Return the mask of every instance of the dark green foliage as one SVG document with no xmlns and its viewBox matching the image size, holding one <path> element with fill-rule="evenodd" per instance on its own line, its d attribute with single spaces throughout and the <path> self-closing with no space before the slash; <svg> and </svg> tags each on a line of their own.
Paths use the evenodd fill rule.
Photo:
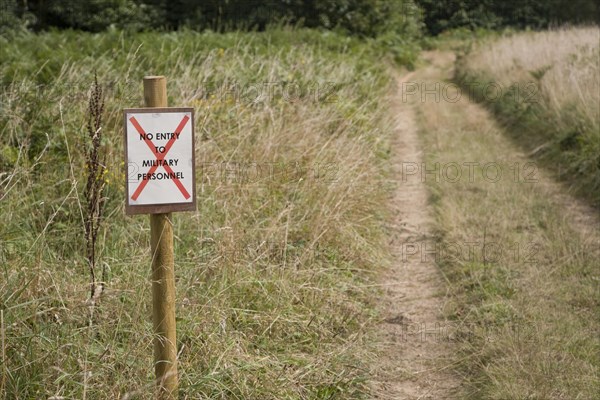
<svg viewBox="0 0 600 400">
<path fill-rule="evenodd" d="M 428 31 L 433 34 L 458 27 L 495 29 L 508 26 L 522 28 L 543 28 L 556 24 L 598 23 L 600 19 L 597 1 L 591 0 L 399 0 L 207 0 L 200 2 L 193 0 L 34 0 L 28 2 L 13 0 L 0 0 L 0 32 L 22 26 L 32 27 L 37 30 L 52 28 L 71 28 L 97 32 L 112 27 L 134 30 L 175 30 L 186 27 L 196 30 L 228 31 L 237 29 L 248 30 L 265 30 L 268 25 L 285 23 L 313 28 L 335 29 L 363 37 L 375 37 L 391 32 L 411 36 L 420 33 L 420 22 L 423 16 Z"/>
<path fill-rule="evenodd" d="M 53 27 L 78 29 L 95 32 L 101 31 L 111 26 L 136 30 L 142 30 L 154 27 L 159 19 L 159 14 L 155 8 L 142 3 L 130 0 L 88 0 L 84 1 L 68 0 L 35 0 L 28 3 L 29 10 L 35 17 L 34 28 L 38 30 Z"/>
<path fill-rule="evenodd" d="M 68 0 L 33 0 L 18 7 L 9 0 L 0 0 L 11 4 L 11 14 L 16 21 L 27 12 L 35 16 L 33 27 L 40 31 L 53 27 L 78 29 L 97 32 L 112 26 L 119 28 L 138 30 L 155 30 L 159 29 L 174 30 L 184 27 L 199 30 L 227 31 L 232 29 L 257 30 L 265 30 L 268 25 L 283 23 L 315 28 L 336 29 L 352 34 L 364 37 L 375 37 L 388 31 L 411 34 L 418 32 L 419 26 L 417 19 L 419 15 L 410 0 L 231 0 L 209 0 L 200 2 L 192 0 L 91 0 L 84 1 Z"/>
<path fill-rule="evenodd" d="M 20 8 L 16 0 L 0 0 L 0 34 L 11 32 L 18 30 L 25 27 L 28 20 L 30 16 L 25 14 Z"/>
<path fill-rule="evenodd" d="M 437 34 L 445 30 L 462 27 L 473 28 L 499 28 L 503 27 L 532 28 L 546 28 L 553 25 L 568 23 L 575 24 L 600 22 L 598 2 L 594 0 L 508 0 L 501 1 L 484 0 L 417 0 L 417 4 L 423 9 L 425 17 L 424 21 L 428 31 L 433 34 Z"/>
</svg>

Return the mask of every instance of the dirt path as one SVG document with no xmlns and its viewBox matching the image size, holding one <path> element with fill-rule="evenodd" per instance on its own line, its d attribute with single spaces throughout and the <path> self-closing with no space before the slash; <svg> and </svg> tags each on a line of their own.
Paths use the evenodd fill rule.
<svg viewBox="0 0 600 400">
<path fill-rule="evenodd" d="M 381 277 L 385 293 L 381 310 L 384 318 L 379 327 L 381 348 L 373 391 L 375 398 L 400 400 L 407 399 L 426 399 L 443 400 L 455 398 L 460 381 L 451 371 L 451 358 L 452 344 L 448 340 L 442 313 L 445 302 L 445 282 L 432 257 L 423 259 L 422 255 L 433 246 L 431 240 L 431 216 L 427 201 L 428 195 L 425 185 L 418 174 L 402 174 L 414 165 L 421 165 L 422 157 L 414 107 L 403 101 L 401 93 L 402 82 L 418 79 L 419 71 L 396 78 L 398 87 L 394 102 L 397 134 L 393 144 L 395 177 L 399 180 L 393 201 L 395 219 L 392 224 L 393 232 L 392 243 L 396 264 Z"/>
<path fill-rule="evenodd" d="M 503 135 L 492 116 L 480 105 L 473 102 L 466 96 L 456 103 L 431 102 L 426 105 L 419 103 L 420 95 L 415 95 L 407 102 L 402 95 L 402 83 L 428 83 L 432 88 L 434 82 L 445 82 L 452 77 L 455 55 L 450 52 L 433 51 L 424 54 L 427 65 L 413 73 L 397 78 L 398 88 L 393 104 L 397 119 L 397 133 L 393 145 L 394 176 L 397 186 L 393 201 L 395 209 L 392 242 L 396 263 L 380 277 L 385 290 L 380 309 L 384 317 L 379 326 L 379 350 L 372 395 L 377 399 L 409 400 L 416 399 L 448 400 L 460 398 L 465 387 L 461 378 L 455 374 L 453 362 L 457 344 L 450 340 L 453 325 L 443 320 L 443 310 L 447 303 L 446 282 L 435 262 L 431 234 L 433 225 L 432 208 L 428 203 L 428 190 L 419 173 L 406 174 L 423 163 L 423 141 L 429 140 L 427 150 L 439 161 L 473 160 L 485 162 L 487 157 L 494 161 L 523 165 L 531 160 Z M 477 237 L 480 223 L 490 224 L 501 243 L 542 243 L 548 254 L 558 254 L 562 264 L 569 264 L 567 278 L 578 273 L 573 254 L 597 253 L 599 218 L 594 210 L 569 194 L 543 170 L 536 170 L 536 186 L 525 188 L 509 181 L 492 184 L 444 186 L 451 230 L 456 238 L 468 240 Z M 565 328 L 566 336 L 577 335 L 582 342 L 590 339 L 581 333 L 586 318 L 579 319 L 563 306 L 569 301 L 560 301 L 554 305 L 535 304 L 538 298 L 559 296 L 561 287 L 584 293 L 588 286 L 552 276 L 547 272 L 557 268 L 554 261 L 541 258 L 540 262 L 526 265 L 516 260 L 509 268 L 520 273 L 519 278 L 511 284 L 525 288 L 519 300 L 499 299 L 524 312 L 538 313 L 537 317 L 550 333 Z M 541 360 L 525 366 L 519 355 L 496 360 L 495 369 L 489 373 L 491 392 L 509 398 L 524 398 L 529 393 L 541 393 L 541 398 L 562 385 L 555 379 L 531 388 L 535 381 L 535 369 Z M 542 220 L 539 230 L 520 232 L 509 228 L 512 222 Z M 519 350 L 539 355 L 550 345 L 542 334 L 536 333 L 535 347 Z M 509 337 L 499 336 L 496 353 L 520 345 Z M 424 116 L 429 135 L 420 136 L 416 120 L 417 110 Z M 570 376 L 561 369 L 554 378 Z M 583 385 L 570 393 L 586 393 Z M 548 214 L 538 215 L 541 208 Z M 553 320 L 553 314 L 562 316 Z M 566 343 L 564 353 L 569 351 Z"/>
</svg>

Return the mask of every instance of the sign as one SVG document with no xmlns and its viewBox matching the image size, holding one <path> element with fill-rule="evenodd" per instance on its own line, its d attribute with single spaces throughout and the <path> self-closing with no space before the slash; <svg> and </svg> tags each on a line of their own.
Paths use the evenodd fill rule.
<svg viewBox="0 0 600 400">
<path fill-rule="evenodd" d="M 176 211 L 196 211 L 195 184 L 195 165 L 193 108 L 138 108 L 140 109 L 124 109 L 125 143 L 125 157 L 127 168 L 127 186 L 126 215 L 147 213 L 151 214 L 166 213 Z"/>
</svg>

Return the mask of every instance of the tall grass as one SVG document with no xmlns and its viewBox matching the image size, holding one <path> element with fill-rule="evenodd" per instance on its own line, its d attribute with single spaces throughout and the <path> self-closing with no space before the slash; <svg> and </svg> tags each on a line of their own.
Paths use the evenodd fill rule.
<svg viewBox="0 0 600 400">
<path fill-rule="evenodd" d="M 384 180 L 391 128 L 384 97 L 389 83 L 376 48 L 334 34 L 282 29 L 261 34 L 201 34 L 189 32 L 129 36 L 115 31 L 97 35 L 69 32 L 19 36 L 0 45 L 0 81 L 3 85 L 0 107 L 0 298 L 6 342 L 2 393 L 5 398 L 150 398 L 153 390 L 149 233 L 148 218 L 123 216 L 124 179 L 121 109 L 142 104 L 141 76 L 162 73 L 168 77 L 169 104 L 196 107 L 198 212 L 174 215 L 180 387 L 184 399 L 275 399 L 360 398 L 366 394 L 364 366 L 370 357 L 365 331 L 372 316 L 373 272 L 389 259 L 380 222 L 386 217 Z M 85 303 L 89 286 L 84 247 L 82 203 L 87 93 L 95 70 L 105 90 L 104 144 L 108 148 L 106 181 L 105 228 L 99 232 L 97 258 L 107 271 L 106 288 L 91 318 Z M 257 97 L 250 84 L 274 86 L 273 94 Z M 287 94 L 280 89 L 289 83 Z"/>
<path fill-rule="evenodd" d="M 478 97 L 487 101 L 491 107 L 504 121 L 510 125 L 516 139 L 534 154 L 554 165 L 553 169 L 573 187 L 589 197 L 596 205 L 600 204 L 600 27 L 568 28 L 543 32 L 513 34 L 492 42 L 487 41 L 477 45 L 458 62 L 457 76 L 465 84 L 493 82 L 503 89 L 504 95 L 499 99 L 476 91 Z"/>
</svg>

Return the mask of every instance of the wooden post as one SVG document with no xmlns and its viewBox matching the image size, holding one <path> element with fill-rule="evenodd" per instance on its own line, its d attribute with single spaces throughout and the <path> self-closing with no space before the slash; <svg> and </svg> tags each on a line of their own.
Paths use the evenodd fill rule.
<svg viewBox="0 0 600 400">
<path fill-rule="evenodd" d="M 173 228 L 170 212 L 165 214 L 150 214 L 152 265 L 152 283 L 154 339 L 154 351 L 155 373 L 159 392 L 158 398 L 162 400 L 173 400 L 177 398 L 178 385 L 175 307 L 176 294 L 175 290 L 174 269 Z M 166 77 L 162 76 L 148 76 L 143 78 L 145 107 L 167 107 Z"/>
</svg>

